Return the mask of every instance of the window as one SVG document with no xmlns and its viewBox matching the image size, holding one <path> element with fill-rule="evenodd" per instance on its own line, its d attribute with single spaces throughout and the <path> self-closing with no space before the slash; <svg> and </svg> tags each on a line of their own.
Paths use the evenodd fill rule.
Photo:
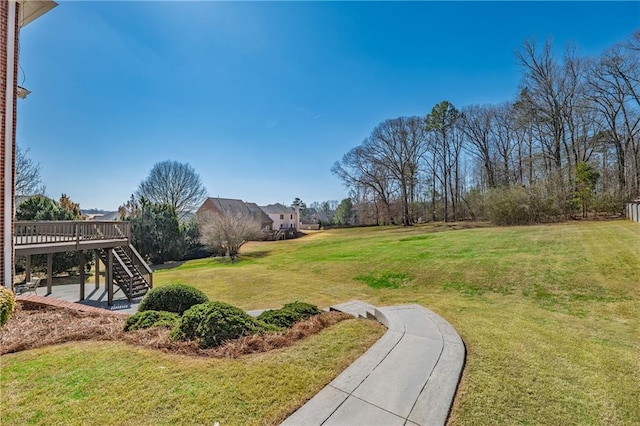
<svg viewBox="0 0 640 426">
<path fill-rule="evenodd" d="M 293 215 L 290 215 L 290 219 L 293 220 Z"/>
<path fill-rule="evenodd" d="M 284 220 L 284 215 L 282 214 L 280 214 L 280 220 Z"/>
</svg>

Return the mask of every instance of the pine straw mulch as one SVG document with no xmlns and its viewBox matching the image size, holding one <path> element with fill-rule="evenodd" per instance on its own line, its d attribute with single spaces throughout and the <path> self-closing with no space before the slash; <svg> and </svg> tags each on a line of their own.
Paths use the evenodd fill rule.
<svg viewBox="0 0 640 426">
<path fill-rule="evenodd" d="M 68 342 L 89 340 L 118 341 L 160 350 L 165 352 L 186 355 L 222 358 L 233 358 L 254 353 L 264 352 L 288 346 L 305 337 L 319 332 L 325 328 L 344 320 L 352 318 L 350 315 L 338 312 L 325 312 L 297 323 L 285 332 L 253 335 L 227 342 L 216 348 L 200 349 L 195 342 L 175 342 L 168 340 L 169 330 L 164 328 L 153 328 L 128 332 L 123 332 L 126 316 L 103 315 L 99 313 L 87 313 L 64 308 L 52 307 L 38 307 L 18 304 L 16 312 L 0 332 L 0 355 Z"/>
</svg>

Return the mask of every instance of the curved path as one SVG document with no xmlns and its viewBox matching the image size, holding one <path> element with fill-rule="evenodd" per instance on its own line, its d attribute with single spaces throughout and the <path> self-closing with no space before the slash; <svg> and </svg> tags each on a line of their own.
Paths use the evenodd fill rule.
<svg viewBox="0 0 640 426">
<path fill-rule="evenodd" d="M 373 317 L 388 327 L 388 332 L 364 354 L 309 401 L 282 423 L 286 425 L 445 425 L 465 362 L 465 349 L 464 344 L 457 332 L 447 321 L 431 311 L 419 305 L 406 305 L 380 308 L 358 301 L 353 301 L 330 308 L 361 317 Z"/>
</svg>

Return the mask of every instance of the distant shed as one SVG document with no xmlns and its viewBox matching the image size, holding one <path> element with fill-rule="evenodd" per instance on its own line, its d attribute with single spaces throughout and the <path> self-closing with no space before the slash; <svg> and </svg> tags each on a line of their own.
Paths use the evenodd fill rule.
<svg viewBox="0 0 640 426">
<path fill-rule="evenodd" d="M 637 198 L 637 199 L 631 202 L 627 203 L 626 210 L 626 214 L 627 218 L 633 221 L 640 222 L 640 198 Z"/>
</svg>

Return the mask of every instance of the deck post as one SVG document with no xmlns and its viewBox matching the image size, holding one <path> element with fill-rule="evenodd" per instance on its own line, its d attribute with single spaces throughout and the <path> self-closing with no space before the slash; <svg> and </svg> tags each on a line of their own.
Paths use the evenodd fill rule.
<svg viewBox="0 0 640 426">
<path fill-rule="evenodd" d="M 113 263 L 113 248 L 108 248 L 107 251 L 106 280 L 106 283 L 108 295 L 108 306 L 112 306 L 113 304 Z"/>
<path fill-rule="evenodd" d="M 50 295 L 52 292 L 52 262 L 53 254 L 48 252 L 47 257 L 47 295 Z"/>
<path fill-rule="evenodd" d="M 98 250 L 94 250 L 95 264 L 95 289 L 98 290 L 100 286 L 99 282 L 100 266 L 100 258 L 98 252 Z"/>
<path fill-rule="evenodd" d="M 29 282 L 31 279 L 31 255 L 29 254 L 24 257 L 26 257 L 25 272 L 25 278 L 26 282 Z"/>
<path fill-rule="evenodd" d="M 85 298 L 85 252 L 81 250 L 79 254 L 80 260 L 80 267 L 79 271 L 80 281 L 80 300 L 84 300 Z"/>
</svg>

